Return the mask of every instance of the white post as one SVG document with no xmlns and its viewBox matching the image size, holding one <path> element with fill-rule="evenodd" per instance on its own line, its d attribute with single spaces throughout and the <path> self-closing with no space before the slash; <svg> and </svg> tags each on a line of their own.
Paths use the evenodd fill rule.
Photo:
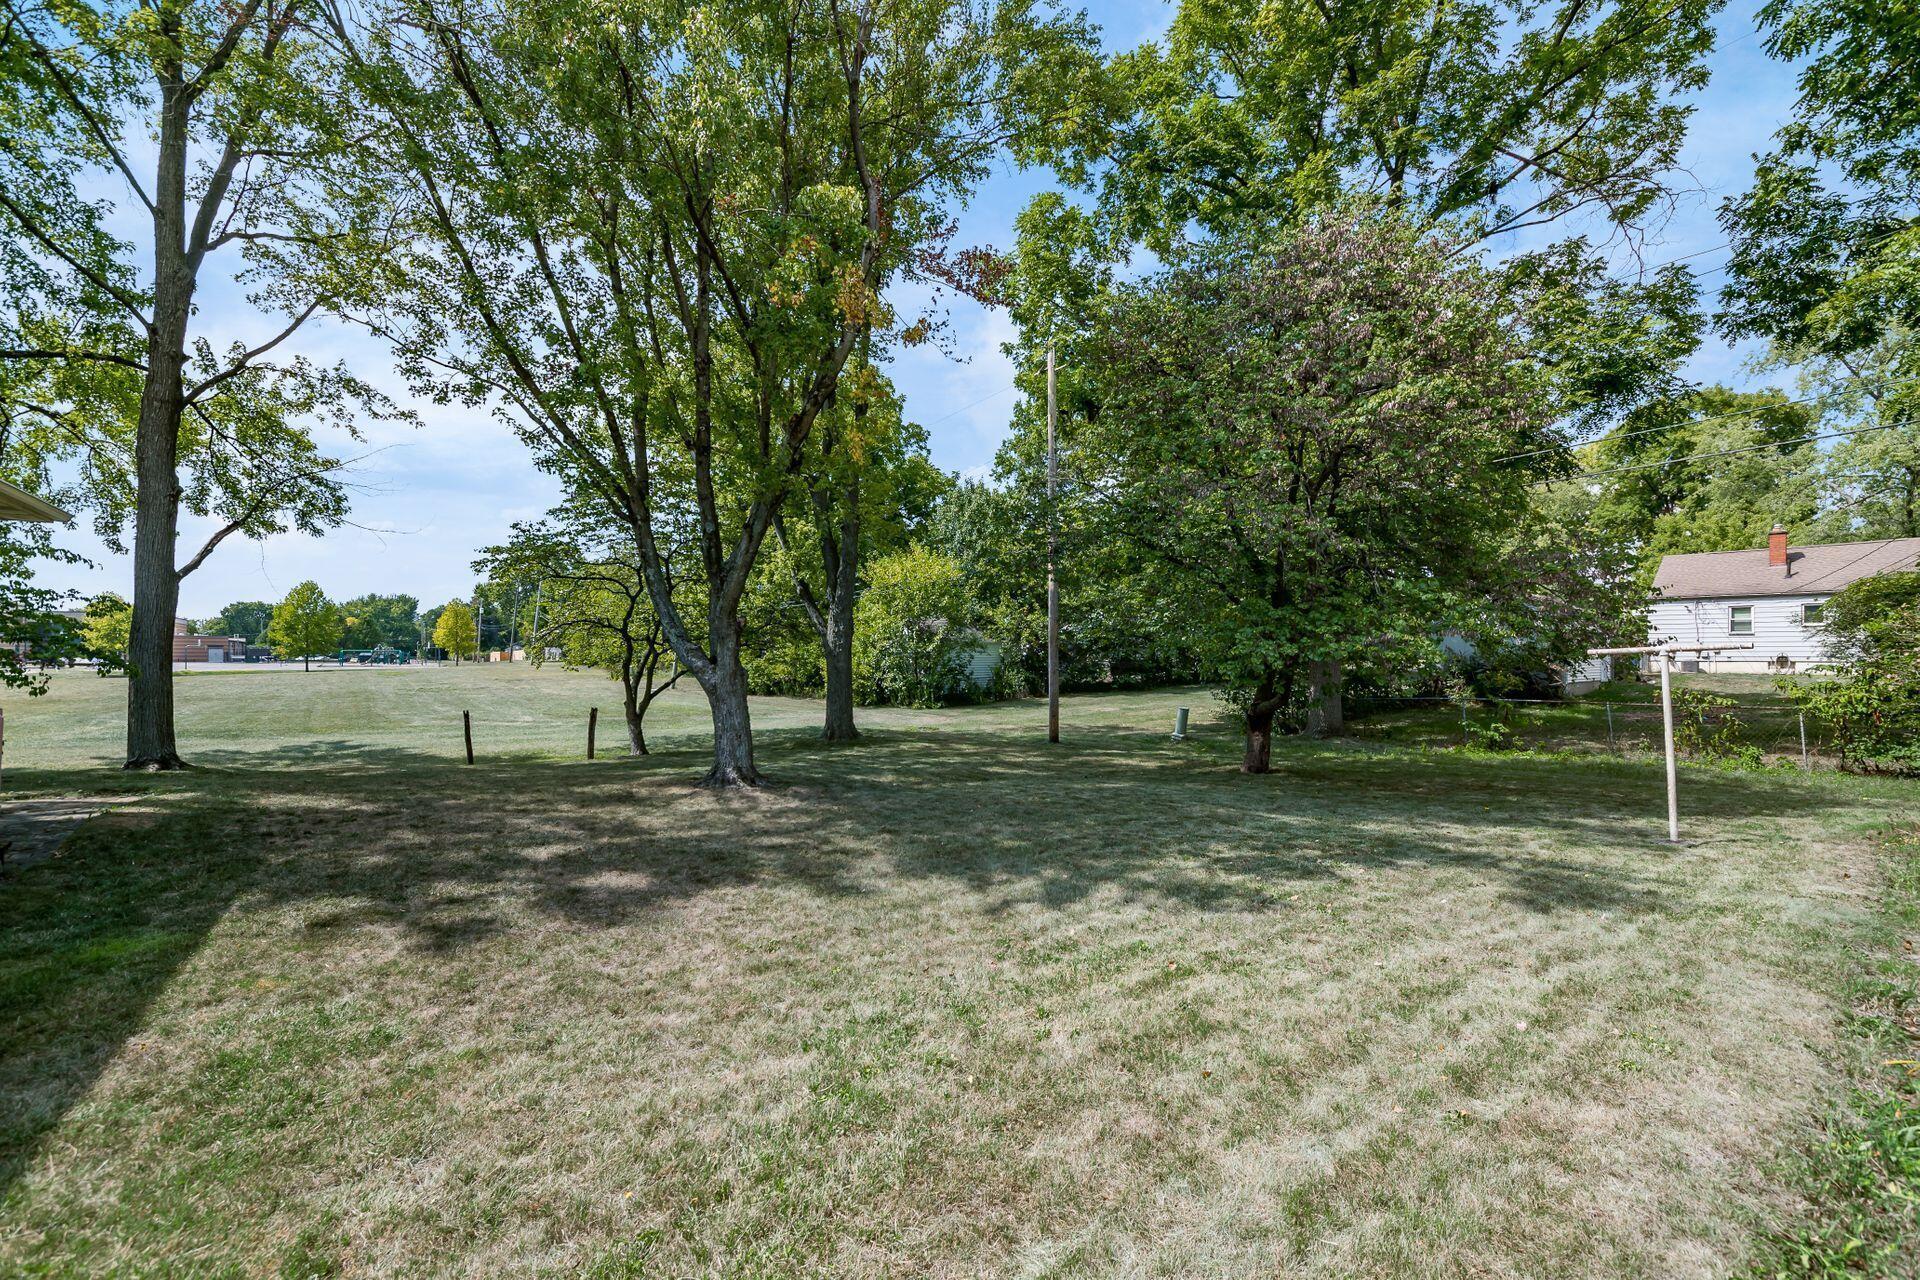
<svg viewBox="0 0 1920 1280">
<path fill-rule="evenodd" d="M 1672 654 L 1663 651 L 1660 655 L 1661 690 L 1665 747 L 1669 840 L 1676 844 L 1679 840 L 1677 793 L 1677 773 L 1670 675 L 1672 664 Z"/>
<path fill-rule="evenodd" d="M 1641 655 L 1658 658 L 1660 666 L 1668 808 L 1669 842 L 1679 843 L 1677 792 L 1677 766 L 1672 705 L 1671 678 L 1673 657 L 1679 653 L 1707 653 L 1754 648 L 1752 643 L 1711 645 L 1681 645 L 1673 644 L 1589 649 L 1588 656 Z"/>
</svg>

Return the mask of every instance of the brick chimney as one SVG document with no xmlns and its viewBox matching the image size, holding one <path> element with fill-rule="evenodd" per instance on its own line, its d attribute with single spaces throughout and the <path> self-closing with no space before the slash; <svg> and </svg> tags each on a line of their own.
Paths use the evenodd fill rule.
<svg viewBox="0 0 1920 1280">
<path fill-rule="evenodd" d="M 1771 530 L 1768 536 L 1769 564 L 1772 567 L 1786 567 L 1789 561 L 1788 550 L 1788 534 L 1783 525 L 1776 524 Z"/>
</svg>

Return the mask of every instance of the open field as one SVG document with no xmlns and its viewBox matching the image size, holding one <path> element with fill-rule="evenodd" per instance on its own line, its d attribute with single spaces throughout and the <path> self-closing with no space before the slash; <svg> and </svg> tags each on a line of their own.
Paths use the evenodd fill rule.
<svg viewBox="0 0 1920 1280">
<path fill-rule="evenodd" d="M 1044 705 L 862 714 L 868 741 L 838 749 L 809 742 L 814 704 L 757 704 L 769 793 L 718 797 L 696 791 L 705 708 L 692 691 L 671 697 L 649 726 L 666 751 L 648 761 L 581 760 L 586 706 L 601 705 L 603 750 L 621 739 L 611 682 L 548 670 L 452 669 L 197 674 L 180 682 L 182 747 L 208 767 L 185 776 L 128 777 L 97 767 L 116 753 L 119 683 L 64 676 L 48 699 L 6 702 L 9 794 L 127 796 L 52 859 L 0 878 L 0 1272 L 31 1274 L 1678 1277 L 1735 1274 L 1767 1222 L 1796 1208 L 1784 1160 L 1833 1093 L 1840 997 L 1878 923 L 1871 832 L 1916 806 L 1910 784 L 1783 772 L 1685 771 L 1686 847 L 1661 845 L 1662 774 L 1648 763 L 1506 758 L 1372 744 L 1280 747 L 1272 777 L 1238 776 L 1236 742 L 1202 691 L 1071 698 L 1062 748 L 1043 743 Z M 482 766 L 459 764 L 461 708 L 473 709 Z M 1166 738 L 1179 701 L 1196 708 L 1194 741 Z"/>
</svg>

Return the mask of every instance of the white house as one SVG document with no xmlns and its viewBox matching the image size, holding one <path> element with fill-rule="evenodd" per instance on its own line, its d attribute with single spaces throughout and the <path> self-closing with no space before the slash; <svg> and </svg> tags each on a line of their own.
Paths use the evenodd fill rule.
<svg viewBox="0 0 1920 1280">
<path fill-rule="evenodd" d="M 1658 597 L 1649 614 L 1650 643 L 1712 644 L 1718 642 L 1753 644 L 1753 649 L 1702 656 L 1698 669 L 1716 672 L 1793 672 L 1824 664 L 1828 660 L 1819 621 L 1820 608 L 1833 594 L 1861 578 L 1920 567 L 1920 537 L 1789 547 L 1787 530 L 1776 525 L 1764 549 L 1667 555 L 1661 562 L 1654 584 Z"/>
</svg>

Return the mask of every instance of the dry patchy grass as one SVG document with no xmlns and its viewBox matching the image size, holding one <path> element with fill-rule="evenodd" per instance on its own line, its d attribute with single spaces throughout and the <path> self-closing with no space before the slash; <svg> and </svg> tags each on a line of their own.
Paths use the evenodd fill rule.
<svg viewBox="0 0 1920 1280">
<path fill-rule="evenodd" d="M 1786 1205 L 1776 1160 L 1827 1084 L 1834 990 L 1871 906 L 1862 835 L 1906 795 L 1896 784 L 1709 772 L 1687 777 L 1696 843 L 1676 851 L 1657 842 L 1660 774 L 1643 766 L 1332 748 L 1289 750 L 1272 778 L 1240 778 L 1218 724 L 1178 747 L 1157 733 L 1172 700 L 1150 696 L 1072 702 L 1067 748 L 1036 743 L 1032 707 L 944 713 L 927 729 L 881 728 L 853 749 L 777 739 L 763 761 L 781 784 L 766 795 L 720 798 L 693 790 L 697 750 L 641 764 L 537 759 L 472 772 L 390 741 L 246 760 L 259 767 L 143 782 L 140 800 L 0 888 L 0 1268 L 53 1273 L 1132 1276 L 1710 1276 L 1739 1265 L 1759 1219 Z M 72 790 L 77 774 L 29 780 Z"/>
</svg>

